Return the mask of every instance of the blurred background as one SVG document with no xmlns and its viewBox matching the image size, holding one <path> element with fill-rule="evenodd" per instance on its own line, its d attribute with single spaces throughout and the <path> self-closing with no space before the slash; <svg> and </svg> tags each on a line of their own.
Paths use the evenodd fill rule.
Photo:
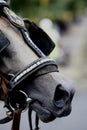
<svg viewBox="0 0 87 130">
<path fill-rule="evenodd" d="M 59 71 L 63 73 L 66 76 L 73 80 L 76 88 L 76 91 L 75 96 L 72 103 L 72 112 L 68 117 L 60 118 L 62 119 L 57 119 L 51 123 L 45 124 L 41 122 L 40 123 L 41 130 L 49 130 L 47 129 L 54 130 L 83 130 L 87 130 L 87 0 L 10 0 L 10 8 L 20 16 L 29 18 L 32 22 L 33 21 L 39 26 L 45 30 L 52 39 L 55 42 L 56 46 L 54 50 L 50 56 L 51 57 L 56 60 L 57 63 L 59 67 Z M 22 114 L 21 129 L 21 130 L 26 129 L 28 129 L 27 114 L 26 112 Z M 0 129 L 4 128 L 4 130 L 9 130 L 10 128 L 11 123 L 7 123 L 6 125 L 0 125 Z M 1 116 L 2 112 L 0 112 Z"/>
</svg>

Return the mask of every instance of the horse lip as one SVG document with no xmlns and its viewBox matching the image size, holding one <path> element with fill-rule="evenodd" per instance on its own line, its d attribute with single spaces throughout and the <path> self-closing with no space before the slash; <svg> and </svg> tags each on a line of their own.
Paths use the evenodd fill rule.
<svg viewBox="0 0 87 130">
<path fill-rule="evenodd" d="M 47 123 L 53 121 L 55 118 L 60 117 L 58 118 L 62 117 L 67 116 L 70 114 L 71 110 L 71 106 L 66 105 L 66 106 L 59 110 L 55 111 L 56 110 L 51 110 L 51 108 L 48 108 L 40 103 L 41 102 L 36 101 L 34 102 L 30 105 L 30 108 L 36 112 L 38 116 L 43 122 Z"/>
<path fill-rule="evenodd" d="M 71 105 L 66 104 L 63 108 L 59 109 L 57 112 L 53 111 L 54 115 L 56 116 L 54 117 L 60 117 L 58 118 L 68 116 L 71 112 L 72 108 Z"/>
<path fill-rule="evenodd" d="M 41 105 L 38 101 L 34 102 L 30 105 L 30 108 L 36 112 L 38 116 L 43 122 L 47 123 L 54 120 L 56 117 L 52 114 L 53 113 L 49 111 L 46 107 Z"/>
</svg>

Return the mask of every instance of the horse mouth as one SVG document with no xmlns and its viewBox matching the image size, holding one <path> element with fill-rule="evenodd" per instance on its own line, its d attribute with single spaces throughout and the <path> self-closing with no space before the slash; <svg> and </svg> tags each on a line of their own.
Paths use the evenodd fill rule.
<svg viewBox="0 0 87 130">
<path fill-rule="evenodd" d="M 55 118 L 60 117 L 68 116 L 70 114 L 71 110 L 71 105 L 69 108 L 66 104 L 66 107 L 62 108 L 62 109 L 57 111 L 57 112 L 53 110 L 52 111 L 47 108 L 47 107 L 42 105 L 40 102 L 36 101 L 37 102 L 33 102 L 30 106 L 30 108 L 36 112 L 38 117 L 40 118 L 40 120 L 46 123 L 53 121 Z"/>
<path fill-rule="evenodd" d="M 38 116 L 42 121 L 46 123 L 52 121 L 56 118 L 46 107 L 41 105 L 41 102 L 40 104 L 37 100 L 36 102 L 32 103 L 30 107 L 30 108 L 36 112 Z"/>
</svg>

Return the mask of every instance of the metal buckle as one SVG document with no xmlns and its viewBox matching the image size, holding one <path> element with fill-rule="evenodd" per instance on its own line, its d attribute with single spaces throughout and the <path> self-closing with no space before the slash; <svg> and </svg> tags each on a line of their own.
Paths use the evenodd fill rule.
<svg viewBox="0 0 87 130">
<path fill-rule="evenodd" d="M 18 109 L 21 109 L 23 113 L 27 108 L 28 108 L 29 104 L 32 100 L 32 99 L 28 97 L 28 95 L 23 91 L 21 90 L 17 90 L 12 92 L 8 95 L 8 104 L 12 111 L 14 111 Z M 9 111 L 7 111 L 7 114 L 9 114 Z M 18 96 L 18 97 L 17 98 L 17 96 Z"/>
</svg>

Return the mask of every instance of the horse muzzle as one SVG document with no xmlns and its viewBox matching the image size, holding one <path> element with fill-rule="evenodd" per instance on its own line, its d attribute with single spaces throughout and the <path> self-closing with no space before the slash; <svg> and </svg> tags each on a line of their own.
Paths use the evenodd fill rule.
<svg viewBox="0 0 87 130">
<path fill-rule="evenodd" d="M 29 98 L 28 92 L 27 94 L 26 91 L 20 90 L 15 90 L 9 93 L 9 95 L 7 97 L 6 103 L 10 108 L 11 109 L 14 111 L 17 109 L 22 109 L 22 111 L 24 111 L 28 108 L 29 108 L 35 111 L 40 119 L 44 122 L 46 123 L 52 121 L 56 118 L 59 117 L 63 117 L 69 115 L 71 111 L 71 104 L 74 94 L 74 90 L 73 90 L 69 92 L 64 89 L 61 85 L 58 85 L 56 88 L 54 95 L 53 101 L 51 101 L 51 103 L 45 101 L 44 103 L 40 100 L 36 98 L 37 99 Z"/>
<path fill-rule="evenodd" d="M 37 100 L 30 105 L 30 108 L 36 112 L 38 116 L 43 122 L 47 123 L 54 120 L 55 118 L 60 117 L 68 116 L 71 112 L 72 109 L 71 104 L 75 91 L 73 90 L 72 90 L 69 92 L 64 89 L 61 85 L 58 85 L 56 88 L 53 101 L 49 102 L 48 100 L 46 103 L 46 100 L 43 104 L 41 100 Z"/>
</svg>

